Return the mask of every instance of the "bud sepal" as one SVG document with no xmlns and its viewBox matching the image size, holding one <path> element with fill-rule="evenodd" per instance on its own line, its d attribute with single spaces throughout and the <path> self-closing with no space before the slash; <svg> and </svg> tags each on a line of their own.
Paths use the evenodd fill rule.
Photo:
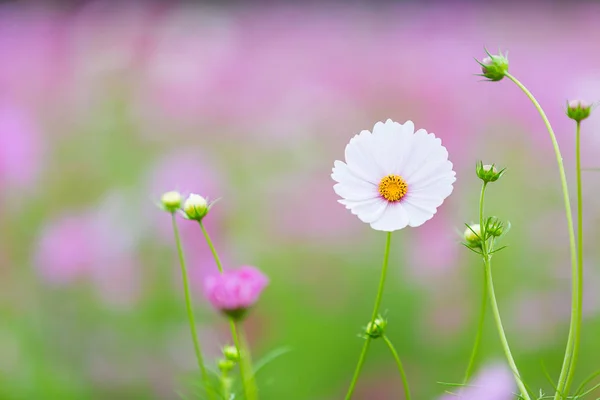
<svg viewBox="0 0 600 400">
<path fill-rule="evenodd" d="M 488 81 L 499 81 L 505 77 L 508 72 L 509 67 L 508 56 L 508 51 L 503 55 L 500 51 L 498 55 L 492 55 L 485 49 L 487 56 L 482 61 L 476 60 L 480 65 L 482 70 L 482 74 L 477 75 L 482 76 L 488 79 Z"/>
<path fill-rule="evenodd" d="M 478 161 L 476 165 L 476 173 L 478 177 L 486 183 L 494 182 L 501 178 L 504 174 L 506 170 L 506 167 L 499 171 L 495 166 L 495 164 L 489 165 L 483 165 L 483 161 Z"/>
<path fill-rule="evenodd" d="M 385 328 L 387 327 L 387 320 L 380 315 L 373 321 L 370 321 L 365 328 L 364 332 L 366 336 L 371 338 L 375 339 L 379 338 L 383 336 L 385 332 Z"/>
<path fill-rule="evenodd" d="M 594 105 L 582 100 L 572 100 L 567 102 L 566 113 L 567 116 L 575 121 L 580 122 L 590 116 L 591 112 L 594 108 Z"/>
<path fill-rule="evenodd" d="M 183 217 L 189 220 L 194 220 L 200 222 L 208 213 L 212 207 L 219 199 L 217 199 L 211 202 L 209 199 L 197 194 L 192 193 L 188 197 L 183 204 L 181 213 Z"/>
</svg>

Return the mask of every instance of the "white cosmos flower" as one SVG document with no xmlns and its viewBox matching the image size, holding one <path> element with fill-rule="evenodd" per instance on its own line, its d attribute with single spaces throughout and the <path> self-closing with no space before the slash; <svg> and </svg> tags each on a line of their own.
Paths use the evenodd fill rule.
<svg viewBox="0 0 600 400">
<path fill-rule="evenodd" d="M 370 224 L 373 229 L 384 231 L 394 231 L 409 226 L 414 227 L 419 226 L 433 217 L 437 209 L 451 193 L 456 179 L 452 164 L 448 159 L 448 153 L 441 140 L 423 129 L 415 131 L 413 121 L 400 124 L 389 119 L 385 123 L 377 121 L 372 132 L 364 130 L 352 138 L 345 149 L 345 162 L 335 160 L 332 177 L 335 181 L 334 190 L 342 199 L 338 201 L 344 205 L 362 221 Z"/>
</svg>

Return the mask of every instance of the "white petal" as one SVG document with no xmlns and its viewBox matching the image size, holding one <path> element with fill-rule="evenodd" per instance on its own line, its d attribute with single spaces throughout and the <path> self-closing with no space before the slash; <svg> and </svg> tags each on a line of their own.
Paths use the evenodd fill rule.
<svg viewBox="0 0 600 400">
<path fill-rule="evenodd" d="M 362 187 L 347 183 L 339 183 L 334 185 L 334 191 L 342 198 L 354 201 L 362 201 L 367 200 L 374 199 L 379 197 L 378 193 L 376 189 Z"/>
<path fill-rule="evenodd" d="M 414 125 L 411 121 L 407 121 L 404 125 L 389 119 L 384 123 L 380 122 L 376 123 L 373 129 L 373 152 L 377 161 L 384 171 L 386 175 L 399 173 L 399 168 L 410 152 L 413 140 Z"/>
<path fill-rule="evenodd" d="M 421 172 L 421 170 L 430 168 L 448 159 L 448 154 L 446 148 L 441 145 L 441 140 L 432 134 L 428 134 L 425 130 L 421 129 L 414 133 L 412 147 L 409 155 L 401 166 L 401 171 L 400 175 L 408 182 L 413 179 L 413 174 Z"/>
<path fill-rule="evenodd" d="M 334 186 L 334 191 L 343 198 L 353 200 L 364 200 L 378 197 L 377 186 L 355 175 L 346 164 L 340 161 L 335 161 L 332 175 L 332 178 L 339 183 Z"/>
<path fill-rule="evenodd" d="M 409 225 L 412 227 L 416 227 L 421 225 L 425 222 L 433 217 L 437 210 L 437 206 L 433 207 L 424 204 L 417 201 L 411 200 L 403 200 L 402 204 L 405 208 L 409 216 Z"/>
<path fill-rule="evenodd" d="M 354 215 L 357 215 L 360 220 L 364 222 L 369 223 L 376 220 L 380 218 L 386 208 L 388 203 L 380 198 L 373 199 L 364 201 L 359 201 L 339 200 L 340 203 L 345 205 Z"/>
<path fill-rule="evenodd" d="M 380 179 L 386 175 L 379 165 L 372 151 L 372 134 L 368 131 L 364 130 L 359 134 L 353 137 L 347 145 L 345 149 L 345 158 L 348 166 L 353 172 L 357 176 L 374 184 L 378 184 Z"/>
<path fill-rule="evenodd" d="M 408 225 L 409 221 L 409 216 L 404 207 L 402 203 L 388 203 L 387 207 L 379 219 L 371 223 L 371 227 L 376 230 L 385 231 L 389 232 L 402 229 Z"/>
</svg>

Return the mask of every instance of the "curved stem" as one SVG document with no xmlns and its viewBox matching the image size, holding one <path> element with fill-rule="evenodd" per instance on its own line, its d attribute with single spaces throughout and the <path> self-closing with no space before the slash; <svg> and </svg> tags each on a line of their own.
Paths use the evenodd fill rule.
<svg viewBox="0 0 600 400">
<path fill-rule="evenodd" d="M 572 286 L 571 319 L 569 332 L 565 354 L 558 383 L 558 390 L 553 399 L 557 400 L 568 394 L 568 387 L 572 378 L 572 374 L 571 370 L 574 370 L 573 356 L 575 343 L 579 343 L 580 331 L 580 325 L 577 321 L 580 312 L 579 291 L 580 286 L 576 252 L 575 236 L 567 181 L 563 161 L 559 146 L 556 137 L 549 121 L 545 113 L 540 105 L 531 93 L 522 83 L 509 73 L 506 73 L 507 78 L 514 82 L 525 94 L 530 100 L 539 113 L 543 120 L 550 136 L 555 151 L 556 159 L 558 165 L 567 221 L 571 256 L 572 274 Z"/>
<path fill-rule="evenodd" d="M 217 265 L 218 269 L 220 273 L 223 273 L 223 269 L 222 264 L 214 245 L 206 229 L 201 221 L 199 223 L 200 226 L 206 241 L 209 247 Z"/>
<path fill-rule="evenodd" d="M 391 236 L 392 232 L 388 232 L 387 234 L 382 268 L 378 291 L 376 296 L 375 303 L 371 319 L 373 325 L 377 317 L 384 289 L 387 272 L 390 248 L 391 244 Z M 352 396 L 363 366 L 372 338 L 367 335 L 351 382 L 347 393 L 345 399 L 350 400 Z"/>
<path fill-rule="evenodd" d="M 405 400 L 410 400 L 411 398 L 409 386 L 405 371 L 404 370 L 403 365 L 400 359 L 398 354 L 393 345 L 387 336 L 383 335 L 382 337 L 392 354 L 397 364 L 401 377 L 403 384 L 405 396 Z"/>
<path fill-rule="evenodd" d="M 181 268 L 184 292 L 186 306 L 192 339 L 199 369 L 200 369 L 206 392 L 209 393 L 209 397 L 212 398 L 212 392 L 208 375 L 205 367 L 200 344 L 197 336 L 196 327 L 192 305 L 189 285 L 185 260 L 182 248 L 181 241 L 177 225 L 175 213 L 172 213 L 172 224 Z"/>
<path fill-rule="evenodd" d="M 481 246 L 484 264 L 484 271 L 488 295 L 501 344 L 510 367 L 512 371 L 519 389 L 524 400 L 531 400 L 528 392 L 522 380 L 509 346 L 503 326 L 495 294 L 492 275 L 491 264 L 491 256 L 487 244 L 488 236 L 484 222 L 484 205 L 485 191 L 488 184 L 484 181 L 481 191 L 479 205 L 480 232 L 481 238 Z"/>
<path fill-rule="evenodd" d="M 503 326 L 495 294 L 492 276 L 491 265 L 491 261 L 489 256 L 485 256 L 484 261 L 484 267 L 486 272 L 489 297 L 493 315 L 495 320 L 502 346 L 509 365 L 515 377 L 516 382 L 522 396 L 526 400 L 531 400 L 528 392 L 521 378 L 510 349 Z"/>
<path fill-rule="evenodd" d="M 464 381 L 465 385 L 471 377 L 480 346 L 484 323 L 487 306 L 488 297 L 487 290 L 487 276 L 484 271 L 483 278 L 483 282 L 482 295 L 478 325 L 477 331 L 470 359 L 465 373 Z"/>
</svg>

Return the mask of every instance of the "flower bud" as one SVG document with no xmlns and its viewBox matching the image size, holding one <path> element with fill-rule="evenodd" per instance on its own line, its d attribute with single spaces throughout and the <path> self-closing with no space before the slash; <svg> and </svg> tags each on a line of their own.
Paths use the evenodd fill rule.
<svg viewBox="0 0 600 400">
<path fill-rule="evenodd" d="M 578 122 L 582 121 L 584 119 L 588 118 L 590 114 L 592 109 L 592 105 L 582 100 L 572 100 L 567 103 L 567 107 L 566 112 L 568 117 Z"/>
<path fill-rule="evenodd" d="M 180 193 L 176 191 L 171 191 L 164 193 L 161 197 L 161 202 L 163 209 L 172 213 L 176 211 L 181 207 L 182 197 Z"/>
<path fill-rule="evenodd" d="M 235 346 L 233 346 L 227 345 L 229 346 L 224 346 L 222 351 L 224 356 L 226 359 L 237 363 L 240 359 L 240 354 L 238 350 Z"/>
<path fill-rule="evenodd" d="M 197 194 L 190 194 L 186 200 L 183 206 L 183 210 L 186 215 L 188 219 L 193 220 L 201 221 L 205 217 L 208 212 L 209 208 L 209 204 L 205 198 Z"/>
<path fill-rule="evenodd" d="M 479 224 L 470 224 L 466 229 L 463 235 L 464 240 L 466 245 L 472 248 L 481 248 L 481 230 Z"/>
<path fill-rule="evenodd" d="M 486 50 L 487 55 L 482 61 L 478 61 L 482 68 L 482 76 L 486 77 L 491 81 L 498 81 L 502 79 L 506 74 L 508 72 L 509 66 L 507 55 L 492 55 Z"/>
<path fill-rule="evenodd" d="M 490 165 L 485 165 L 479 160 L 476 166 L 476 175 L 486 183 L 493 182 L 497 181 L 504 173 L 505 169 L 498 171 L 494 164 Z"/>
<path fill-rule="evenodd" d="M 365 330 L 366 335 L 374 339 L 381 337 L 384 333 L 385 329 L 387 325 L 387 321 L 380 316 L 373 321 L 369 322 Z"/>
<path fill-rule="evenodd" d="M 504 232 L 504 224 L 501 220 L 496 217 L 488 217 L 485 224 L 486 228 L 485 227 L 486 234 L 493 237 L 497 237 L 501 236 Z"/>
<path fill-rule="evenodd" d="M 218 362 L 218 367 L 221 372 L 224 373 L 230 372 L 235 366 L 236 364 L 235 362 L 227 359 L 220 359 Z"/>
</svg>

